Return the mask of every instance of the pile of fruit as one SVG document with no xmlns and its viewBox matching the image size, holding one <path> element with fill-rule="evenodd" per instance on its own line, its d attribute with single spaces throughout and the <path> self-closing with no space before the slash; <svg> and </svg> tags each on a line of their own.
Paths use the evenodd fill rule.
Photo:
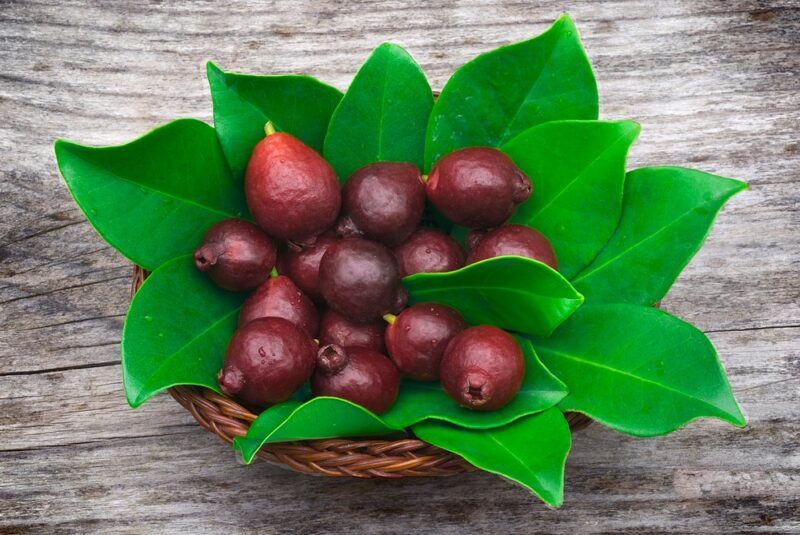
<svg viewBox="0 0 800 535">
<path fill-rule="evenodd" d="M 639 437 L 663 435 L 705 416 L 743 426 L 745 422 L 712 344 L 700 330 L 653 305 L 660 301 L 702 244 L 718 211 L 745 183 L 681 167 L 647 167 L 626 171 L 626 155 L 641 129 L 634 121 L 600 121 L 596 78 L 571 20 L 563 15 L 542 35 L 490 51 L 464 64 L 449 79 L 436 100 L 421 66 L 401 47 L 387 42 L 374 50 L 344 93 L 309 76 L 236 74 L 208 65 L 215 126 L 189 118 L 171 122 L 123 146 L 89 147 L 57 140 L 57 163 L 71 193 L 100 236 L 149 275 L 131 302 L 122 335 L 122 368 L 126 397 L 133 408 L 172 386 L 192 387 L 197 404 L 230 396 L 258 415 L 232 445 L 249 464 L 264 444 L 337 438 L 414 436 L 483 469 L 515 480 L 555 507 L 563 502 L 564 465 L 571 445 L 570 413 L 579 413 L 620 432 Z"/>
<path fill-rule="evenodd" d="M 420 303 L 406 309 L 407 295 L 400 278 L 417 273 L 450 271 L 489 258 L 510 255 L 529 257 L 556 268 L 556 256 L 549 242 L 539 231 L 520 225 L 504 225 L 518 204 L 529 199 L 532 182 L 506 155 L 492 147 L 472 147 L 455 151 L 442 158 L 427 177 L 415 165 L 401 162 L 376 162 L 360 168 L 349 177 L 342 191 L 333 168 L 318 153 L 288 133 L 277 133 L 268 122 L 265 139 L 257 144 L 246 168 L 245 183 L 246 201 L 258 225 L 236 218 L 215 223 L 194 255 L 196 266 L 222 288 L 232 291 L 255 290 L 243 304 L 218 380 L 223 392 L 256 409 L 285 401 L 310 379 L 312 394 L 347 399 L 381 415 L 395 403 L 401 375 L 420 381 L 440 381 L 451 398 L 465 408 L 488 411 L 502 408 L 518 393 L 526 368 L 521 349 L 511 335 L 491 325 L 468 327 L 457 310 L 437 303 Z M 420 226 L 428 197 L 432 206 L 455 223 L 473 229 L 468 235 L 469 255 L 455 239 L 434 228 Z"/>
</svg>

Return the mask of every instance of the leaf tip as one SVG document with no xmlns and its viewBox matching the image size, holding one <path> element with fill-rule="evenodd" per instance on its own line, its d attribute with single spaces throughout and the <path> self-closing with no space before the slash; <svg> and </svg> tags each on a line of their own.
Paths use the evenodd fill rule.
<svg viewBox="0 0 800 535">
<path fill-rule="evenodd" d="M 54 142 L 53 147 L 54 153 L 58 161 L 63 155 L 74 147 L 78 146 L 77 144 L 71 141 L 61 138 L 57 138 Z"/>
<path fill-rule="evenodd" d="M 738 428 L 747 428 L 747 423 L 746 418 L 743 413 L 740 406 L 735 399 L 733 400 L 736 411 L 731 413 L 730 418 L 726 420 L 732 425 Z"/>
<path fill-rule="evenodd" d="M 135 409 L 142 405 L 147 398 L 148 397 L 140 392 L 134 392 L 132 388 L 126 386 L 125 389 L 126 398 L 127 402 L 132 409 Z"/>
<path fill-rule="evenodd" d="M 255 451 L 247 451 L 246 445 L 247 439 L 244 437 L 235 437 L 232 444 L 233 448 L 241 462 L 246 465 L 250 465 L 255 457 Z"/>
<path fill-rule="evenodd" d="M 554 509 L 558 509 L 564 504 L 563 490 L 554 496 L 550 496 L 546 497 L 542 496 L 537 496 L 545 503 L 548 508 Z"/>
<path fill-rule="evenodd" d="M 628 120 L 623 120 L 617 123 L 626 129 L 630 135 L 632 139 L 636 139 L 640 134 L 642 129 L 641 125 L 638 121 L 627 119 Z"/>
<path fill-rule="evenodd" d="M 568 12 L 564 10 L 555 21 L 552 26 L 555 26 L 561 24 L 565 24 L 569 26 L 574 26 L 574 20 Z"/>
<path fill-rule="evenodd" d="M 213 63 L 214 62 L 210 60 L 206 62 L 206 68 L 207 76 L 215 75 L 219 76 L 224 74 L 223 70 Z"/>
</svg>

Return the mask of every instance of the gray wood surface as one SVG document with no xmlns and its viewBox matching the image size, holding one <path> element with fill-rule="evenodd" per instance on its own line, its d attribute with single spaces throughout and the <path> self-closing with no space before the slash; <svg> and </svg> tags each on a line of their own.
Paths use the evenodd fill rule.
<svg viewBox="0 0 800 535">
<path fill-rule="evenodd" d="M 172 2 L 0 1 L 0 533 L 57 533 L 440 532 L 800 532 L 800 136 L 800 8 L 794 1 L 631 1 L 499 2 L 487 0 L 406 3 L 397 1 Z M 724 209 L 706 244 L 665 300 L 665 309 L 702 327 L 715 343 L 750 425 L 742 431 L 714 421 L 696 422 L 668 437 L 640 441 L 594 426 L 576 436 L 567 469 L 565 507 L 548 510 L 520 488 L 484 473 L 449 478 L 390 482 L 308 477 L 264 464 L 240 467 L 228 446 L 199 428 L 177 404 L 163 394 L 136 412 L 125 406 L 119 363 L 119 337 L 126 305 L 131 267 L 93 232 L 58 178 L 51 145 L 57 136 L 97 145 L 123 142 L 175 117 L 190 116 L 210 120 L 211 109 L 203 63 L 210 58 L 230 71 L 312 73 L 343 89 L 372 47 L 387 39 L 406 45 L 438 88 L 455 68 L 481 51 L 541 32 L 563 9 L 575 17 L 598 77 L 604 118 L 633 118 L 644 126 L 629 166 L 660 164 L 685 165 L 749 181 L 752 187 Z"/>
</svg>

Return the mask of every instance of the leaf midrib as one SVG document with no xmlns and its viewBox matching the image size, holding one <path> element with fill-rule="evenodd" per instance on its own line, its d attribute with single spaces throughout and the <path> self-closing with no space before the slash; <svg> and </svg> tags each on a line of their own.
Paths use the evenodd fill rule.
<svg viewBox="0 0 800 535">
<path fill-rule="evenodd" d="M 222 210 L 205 205 L 193 200 L 175 195 L 175 194 L 167 192 L 146 184 L 141 183 L 129 178 L 113 172 L 95 163 L 81 157 L 82 161 L 96 171 L 100 171 L 105 174 L 117 180 L 129 183 L 160 195 L 188 204 L 193 205 L 201 209 L 216 213 L 226 217 L 236 217 L 237 213 L 226 212 Z"/>
<path fill-rule="evenodd" d="M 446 285 L 442 285 L 434 288 L 424 289 L 412 289 L 411 291 L 416 294 L 424 294 L 458 290 L 460 291 L 469 290 L 481 291 L 490 290 L 500 291 L 527 296 L 533 295 L 546 299 L 556 299 L 576 301 L 580 300 L 579 295 L 570 296 L 560 295 L 553 296 L 534 291 L 527 291 L 523 289 L 500 286 L 470 285 L 466 286 L 462 285 L 450 286 Z"/>
<path fill-rule="evenodd" d="M 636 243 L 598 265 L 592 268 L 592 266 L 587 267 L 587 270 L 575 277 L 571 282 L 576 283 L 603 269 L 608 265 L 612 263 L 626 255 L 674 226 L 679 224 L 686 218 L 701 208 L 705 208 L 711 206 L 721 200 L 724 199 L 725 195 L 719 197 L 715 197 L 684 212 L 670 222 Z"/>
<path fill-rule="evenodd" d="M 507 124 L 504 130 L 501 134 L 498 139 L 497 145 L 501 145 L 508 140 L 511 128 L 515 123 L 522 110 L 525 103 L 527 103 L 531 95 L 538 86 L 542 78 L 542 74 L 548 66 L 551 60 L 555 50 L 566 35 L 561 32 L 548 52 L 547 57 L 542 64 L 542 68 L 539 70 L 538 74 L 525 95 L 519 102 L 516 111 Z"/>
<path fill-rule="evenodd" d="M 632 374 L 632 373 L 592 361 L 590 361 L 562 351 L 558 351 L 551 348 L 542 347 L 539 351 L 544 351 L 579 363 L 598 368 L 627 377 L 633 380 L 652 385 L 672 393 L 709 407 L 714 411 L 721 412 L 727 415 L 731 415 L 726 411 L 700 398 L 695 397 L 689 394 L 664 384 L 656 382 L 650 379 Z"/>
<path fill-rule="evenodd" d="M 518 394 L 538 392 L 553 393 L 559 394 L 565 391 L 562 389 L 555 390 L 553 389 L 536 389 L 532 388 L 526 389 L 525 386 L 527 386 L 523 383 L 519 390 Z M 446 393 L 441 386 L 436 386 L 432 384 L 424 384 L 422 385 L 415 385 L 415 389 L 423 389 L 430 392 L 439 393 L 446 395 Z"/>
<path fill-rule="evenodd" d="M 159 374 L 163 368 L 175 358 L 175 356 L 182 352 L 193 343 L 207 334 L 239 311 L 239 307 L 237 307 L 232 310 L 212 323 L 206 328 L 170 354 L 166 358 L 162 359 L 160 363 L 152 373 L 151 373 L 146 381 L 142 383 L 142 387 L 136 399 L 137 403 L 141 398 L 146 386 L 152 390 L 152 385 L 150 385 L 150 380 Z"/>
<path fill-rule="evenodd" d="M 614 141 L 603 149 L 598 155 L 585 165 L 583 169 L 571 180 L 555 195 L 543 206 L 536 209 L 536 215 L 530 220 L 530 224 L 534 227 L 536 222 L 542 218 L 547 209 L 569 190 L 573 187 L 574 184 L 584 177 L 587 172 L 595 166 L 595 164 L 603 158 L 622 141 L 627 141 L 631 131 L 627 129 L 621 134 Z M 624 177 L 624 168 L 622 171 Z"/>
<path fill-rule="evenodd" d="M 249 99 L 244 98 L 240 91 L 239 91 L 233 87 L 233 83 L 229 81 L 229 77 L 230 73 L 220 70 L 218 77 L 222 78 L 222 82 L 227 90 L 236 95 L 237 99 L 261 115 L 265 119 L 272 122 L 275 127 L 280 130 L 280 125 L 276 124 L 275 120 L 270 118 L 266 111 L 259 105 Z"/>
<path fill-rule="evenodd" d="M 381 97 L 379 101 L 378 127 L 377 136 L 376 161 L 383 161 L 383 136 L 385 115 L 384 111 L 386 107 L 386 95 L 389 77 L 388 66 L 385 62 L 383 68 L 383 84 L 381 92 Z"/>
</svg>

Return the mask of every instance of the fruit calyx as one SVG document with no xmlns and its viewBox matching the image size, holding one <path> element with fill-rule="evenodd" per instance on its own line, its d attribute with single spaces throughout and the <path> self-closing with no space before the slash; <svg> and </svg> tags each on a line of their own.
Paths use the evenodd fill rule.
<svg viewBox="0 0 800 535">
<path fill-rule="evenodd" d="M 329 344 L 320 348 L 317 354 L 317 369 L 327 376 L 335 375 L 341 371 L 348 364 L 349 358 L 347 354 L 343 348 L 335 344 Z"/>
<path fill-rule="evenodd" d="M 218 382 L 223 392 L 227 395 L 232 396 L 238 393 L 243 387 L 245 383 L 245 379 L 241 371 L 237 369 L 228 369 L 222 368 L 218 374 Z"/>
<path fill-rule="evenodd" d="M 194 252 L 194 261 L 196 266 L 201 272 L 205 272 L 209 270 L 216 264 L 218 259 L 225 251 L 225 247 L 218 243 L 216 243 L 203 245 Z"/>
<path fill-rule="evenodd" d="M 477 408 L 482 406 L 491 400 L 494 392 L 491 376 L 479 368 L 472 368 L 465 371 L 460 380 L 462 396 L 461 401 L 470 407 Z"/>
</svg>

